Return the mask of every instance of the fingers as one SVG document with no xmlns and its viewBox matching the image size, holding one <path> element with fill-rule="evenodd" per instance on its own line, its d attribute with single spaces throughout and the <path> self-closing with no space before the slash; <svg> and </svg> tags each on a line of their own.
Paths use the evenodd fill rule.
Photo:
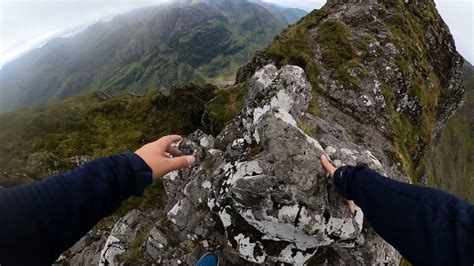
<svg viewBox="0 0 474 266">
<path fill-rule="evenodd" d="M 347 204 L 350 212 L 353 217 L 355 214 L 355 206 L 356 206 L 354 202 L 355 201 L 350 200 L 346 202 L 348 203 Z"/>
<path fill-rule="evenodd" d="M 166 164 L 166 172 L 170 172 L 176 170 L 189 167 L 193 165 L 194 164 L 196 160 L 195 156 L 190 155 L 188 156 L 183 156 L 172 158 L 167 158 Z"/>
<path fill-rule="evenodd" d="M 161 138 L 157 141 L 158 147 L 159 145 L 160 152 L 164 152 L 168 150 L 172 143 L 179 141 L 183 138 L 182 137 L 178 135 L 169 135 Z"/>
<path fill-rule="evenodd" d="M 172 156 L 177 157 L 181 155 L 181 151 L 177 148 L 172 146 L 168 146 L 167 150 L 165 151 L 171 154 Z"/>
<path fill-rule="evenodd" d="M 329 161 L 325 155 L 321 155 L 320 159 L 323 167 L 329 174 L 332 178 L 334 175 L 334 171 L 335 173 L 336 169 Z"/>
</svg>

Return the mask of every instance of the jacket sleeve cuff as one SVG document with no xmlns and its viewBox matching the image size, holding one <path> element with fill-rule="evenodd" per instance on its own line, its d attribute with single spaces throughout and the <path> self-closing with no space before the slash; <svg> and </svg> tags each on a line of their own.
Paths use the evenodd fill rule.
<svg viewBox="0 0 474 266">
<path fill-rule="evenodd" d="M 137 190 L 135 192 L 135 196 L 139 196 L 143 195 L 144 189 L 148 186 L 153 182 L 152 174 L 152 170 L 143 159 L 136 154 L 132 152 L 122 154 L 125 155 L 129 161 L 134 172 Z"/>
<path fill-rule="evenodd" d="M 354 167 L 350 166 L 341 166 L 343 167 L 339 167 L 335 172 L 333 178 L 336 189 L 342 196 L 348 200 L 352 200 L 352 199 L 349 193 L 350 189 L 350 183 L 351 179 L 350 175 L 351 171 Z"/>
</svg>

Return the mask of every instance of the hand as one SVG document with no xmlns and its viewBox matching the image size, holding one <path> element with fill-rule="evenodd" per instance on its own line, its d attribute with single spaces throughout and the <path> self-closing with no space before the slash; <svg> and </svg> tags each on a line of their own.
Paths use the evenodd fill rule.
<svg viewBox="0 0 474 266">
<path fill-rule="evenodd" d="M 337 170 L 329 161 L 325 155 L 321 155 L 320 159 L 323 167 L 328 173 L 331 178 L 335 177 L 334 176 L 335 171 Z M 354 216 L 355 212 L 355 204 L 352 200 L 348 200 L 347 202 L 350 213 Z"/>
<path fill-rule="evenodd" d="M 181 156 L 181 153 L 179 149 L 171 146 L 174 143 L 180 141 L 182 137 L 178 135 L 168 135 L 170 136 L 165 136 L 154 142 L 146 144 L 135 152 L 135 153 L 145 161 L 152 170 L 153 174 L 153 179 L 157 180 L 172 171 L 192 166 L 195 163 L 196 159 L 194 156 Z M 165 154 L 166 152 L 172 155 L 174 157 L 170 157 Z"/>
</svg>

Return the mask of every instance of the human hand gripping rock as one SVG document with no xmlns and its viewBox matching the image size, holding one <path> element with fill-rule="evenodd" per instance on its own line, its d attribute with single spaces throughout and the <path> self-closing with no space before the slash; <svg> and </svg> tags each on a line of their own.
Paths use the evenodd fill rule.
<svg viewBox="0 0 474 266">
<path fill-rule="evenodd" d="M 335 168 L 327 158 L 325 155 L 321 155 L 320 158 L 322 165 L 324 168 L 328 173 L 331 178 L 334 178 L 334 174 L 337 169 Z M 350 213 L 354 216 L 355 212 L 355 204 L 352 200 L 348 200 L 347 202 Z"/>
<path fill-rule="evenodd" d="M 135 152 L 138 156 L 142 158 L 152 170 L 153 174 L 153 178 L 155 181 L 159 179 L 163 176 L 172 171 L 192 166 L 195 163 L 196 159 L 193 155 L 185 156 L 181 156 L 181 151 L 177 148 L 171 145 L 179 141 L 183 138 L 178 135 L 168 135 L 170 136 L 165 136 L 154 142 L 148 143 L 136 151 Z"/>
</svg>

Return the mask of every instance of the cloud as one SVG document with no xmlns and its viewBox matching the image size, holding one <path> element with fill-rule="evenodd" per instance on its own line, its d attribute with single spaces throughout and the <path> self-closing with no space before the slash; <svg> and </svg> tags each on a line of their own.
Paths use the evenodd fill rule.
<svg viewBox="0 0 474 266">
<path fill-rule="evenodd" d="M 436 0 L 437 8 L 443 19 L 449 27 L 452 34 L 456 42 L 457 49 L 472 65 L 474 62 L 474 0 L 461 0 L 455 1 L 449 0 Z"/>
<path fill-rule="evenodd" d="M 0 0 L 0 66 L 29 50 L 40 46 L 49 38 L 61 35 L 64 29 L 69 29 L 84 25 L 89 25 L 96 22 L 139 7 L 171 1 L 168 0 L 40 0 Z M 474 34 L 473 30 L 474 20 L 474 0 L 435 0 L 439 11 L 451 30 L 456 42 L 458 50 L 472 63 L 474 63 Z M 289 7 L 296 7 L 309 11 L 316 8 L 320 8 L 327 1 L 319 0 L 263 0 Z"/>
<path fill-rule="evenodd" d="M 310 11 L 314 9 L 317 9 L 324 5 L 326 1 L 320 0 L 321 1 L 313 0 L 301 0 L 297 1 L 291 0 L 267 0 L 264 2 L 270 2 L 278 4 L 283 6 L 290 7 L 294 7 L 303 9 L 307 11 Z"/>
</svg>

